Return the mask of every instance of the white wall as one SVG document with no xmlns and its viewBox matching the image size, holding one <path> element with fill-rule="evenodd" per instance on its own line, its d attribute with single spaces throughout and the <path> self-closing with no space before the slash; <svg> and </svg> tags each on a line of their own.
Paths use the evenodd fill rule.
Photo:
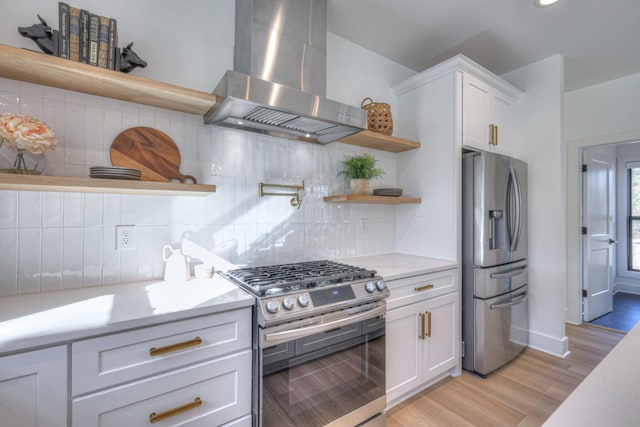
<svg viewBox="0 0 640 427">
<path fill-rule="evenodd" d="M 377 102 L 390 103 L 394 125 L 393 135 L 397 135 L 400 131 L 397 101 L 389 83 L 393 84 L 415 74 L 415 71 L 400 65 L 378 55 L 332 33 L 328 33 L 327 42 L 327 97 L 350 105 L 361 106 L 363 100 L 368 97 Z"/>
<path fill-rule="evenodd" d="M 566 261 L 567 257 L 566 232 L 566 151 L 563 135 L 564 62 L 562 56 L 557 55 L 508 73 L 502 77 L 525 92 L 514 106 L 514 156 L 528 163 L 528 218 L 529 230 L 530 346 L 557 355 L 563 355 L 569 350 L 564 325 L 566 301 Z"/>
<path fill-rule="evenodd" d="M 567 160 L 568 182 L 567 190 L 568 204 L 568 277 L 568 301 L 567 320 L 573 323 L 581 323 L 580 268 L 580 237 L 579 233 L 580 217 L 579 181 L 580 177 L 580 148 L 606 144 L 640 141 L 640 74 L 636 74 L 571 92 L 565 93 L 565 123 L 567 146 Z"/>
<path fill-rule="evenodd" d="M 398 183 L 408 195 L 420 195 L 424 203 L 417 205 L 398 206 L 396 233 L 398 251 L 423 256 L 460 261 L 460 208 L 461 153 L 455 148 L 461 145 L 461 124 L 456 121 L 460 116 L 460 72 L 450 72 L 443 76 L 433 77 L 427 82 L 422 81 L 428 70 L 416 77 L 417 81 L 410 79 L 397 88 L 400 102 L 400 136 L 421 142 L 421 148 L 398 154 Z"/>
<path fill-rule="evenodd" d="M 395 250 L 395 207 L 382 205 L 325 204 L 321 198 L 326 195 L 345 192 L 345 181 L 337 176 L 340 161 L 348 154 L 371 152 L 388 174 L 373 182 L 373 188 L 396 185 L 396 154 L 336 143 L 326 146 L 302 143 L 202 125 L 201 117 L 40 86 L 0 78 L 0 111 L 32 114 L 53 128 L 59 141 L 56 150 L 47 153 L 50 174 L 86 176 L 90 165 L 109 165 L 109 145 L 120 131 L 133 126 L 153 126 L 165 132 L 178 144 L 182 158 L 181 172 L 196 175 L 200 182 L 217 184 L 217 193 L 203 198 L 0 191 L 0 272 L 0 296 L 135 281 L 162 277 L 161 247 L 168 242 L 176 246 L 184 235 L 210 249 L 218 251 L 232 262 L 251 265 L 387 253 Z M 100 2 L 89 0 L 70 3 L 118 19 L 121 41 L 134 39 L 137 52 L 150 63 L 148 68 L 133 73 L 207 92 L 232 64 L 234 1 L 185 1 Z M 391 84 L 408 73 L 407 69 L 329 34 L 328 75 L 341 75 L 339 83 L 328 82 L 328 96 L 358 102 L 365 96 L 387 98 Z M 32 42 L 16 35 L 15 27 L 35 22 L 37 12 L 50 22 L 56 14 L 57 2 L 27 0 L 18 8 L 5 8 L 0 16 L 0 43 L 31 48 Z M 285 197 L 257 198 L 258 182 L 299 184 L 304 178 L 307 190 L 300 210 L 290 207 Z M 115 225 L 135 223 L 138 233 L 138 247 L 136 251 L 115 252 Z M 161 41 L 142 42 L 148 34 L 159 34 L 176 33 Z M 180 52 L 190 59 L 189 67 L 180 67 L 172 62 Z M 184 32 L 185 21 L 193 24 L 194 32 Z M 198 37 L 207 37 L 206 50 Z M 348 66 L 349 73 L 339 71 Z"/>
</svg>

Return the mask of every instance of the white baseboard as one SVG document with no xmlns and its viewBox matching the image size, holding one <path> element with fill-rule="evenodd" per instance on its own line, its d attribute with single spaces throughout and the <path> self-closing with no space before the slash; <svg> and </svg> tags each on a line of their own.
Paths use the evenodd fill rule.
<svg viewBox="0 0 640 427">
<path fill-rule="evenodd" d="M 568 348 L 569 342 L 567 336 L 560 338 L 553 337 L 533 331 L 529 331 L 529 347 L 561 358 L 567 357 L 570 353 Z"/>
<path fill-rule="evenodd" d="M 616 283 L 616 292 L 620 292 L 624 293 L 635 294 L 640 295 L 640 284 L 637 284 L 630 281 L 626 281 L 618 279 Z"/>
</svg>

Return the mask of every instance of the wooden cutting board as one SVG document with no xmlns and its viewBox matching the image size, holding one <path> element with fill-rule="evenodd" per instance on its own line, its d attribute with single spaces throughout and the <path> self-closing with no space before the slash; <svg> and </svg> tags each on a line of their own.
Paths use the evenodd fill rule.
<svg viewBox="0 0 640 427">
<path fill-rule="evenodd" d="M 110 153 L 111 161 L 114 166 L 134 168 L 141 171 L 141 179 L 147 181 L 155 181 L 166 182 L 174 179 L 183 182 L 188 179 L 196 183 L 196 179 L 192 176 L 181 174 L 179 170 L 181 160 L 179 150 L 174 141 L 167 135 L 160 130 L 148 127 L 134 127 L 121 132 L 114 140 L 111 146 Z"/>
</svg>

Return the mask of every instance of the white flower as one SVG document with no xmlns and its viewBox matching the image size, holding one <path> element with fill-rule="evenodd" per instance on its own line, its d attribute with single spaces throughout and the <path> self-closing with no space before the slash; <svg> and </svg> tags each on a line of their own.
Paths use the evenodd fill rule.
<svg viewBox="0 0 640 427">
<path fill-rule="evenodd" d="M 54 132 L 46 125 L 42 122 L 30 116 L 10 113 L 5 113 L 0 116 L 0 137 L 5 138 L 10 148 L 15 151 L 27 150 L 32 153 L 43 153 L 48 149 L 53 149 L 57 141 Z"/>
</svg>

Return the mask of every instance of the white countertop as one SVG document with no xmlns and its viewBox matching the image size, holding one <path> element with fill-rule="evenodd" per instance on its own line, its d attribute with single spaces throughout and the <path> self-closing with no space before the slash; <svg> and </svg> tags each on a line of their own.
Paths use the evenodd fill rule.
<svg viewBox="0 0 640 427">
<path fill-rule="evenodd" d="M 408 277 L 451 269 L 459 267 L 457 262 L 449 260 L 437 259 L 397 253 L 389 254 L 339 259 L 335 261 L 375 270 L 385 281 L 395 280 Z"/>
<path fill-rule="evenodd" d="M 588 427 L 604 426 L 629 427 L 639 425 L 640 409 L 640 389 L 638 385 L 640 374 L 640 325 L 639 322 L 613 349 L 596 367 L 556 410 L 543 425 L 547 427 L 583 426 Z"/>
<path fill-rule="evenodd" d="M 22 295 L 0 298 L 0 355 L 36 347 L 66 342 L 82 338 L 186 318 L 252 306 L 256 299 L 216 273 L 212 279 L 194 279 L 180 283 L 170 283 L 162 281 L 145 282 Z"/>
<path fill-rule="evenodd" d="M 154 281 L 4 297 L 0 298 L 0 355 L 86 338 L 93 336 L 245 307 L 253 305 L 255 301 L 253 297 L 217 274 L 211 279 L 194 279 L 181 283 L 169 283 L 162 281 Z M 340 259 L 336 261 L 375 270 L 387 281 L 455 268 L 459 266 L 455 261 L 428 258 L 395 253 L 390 254 Z M 231 263 L 223 267 L 235 268 Z"/>
</svg>

